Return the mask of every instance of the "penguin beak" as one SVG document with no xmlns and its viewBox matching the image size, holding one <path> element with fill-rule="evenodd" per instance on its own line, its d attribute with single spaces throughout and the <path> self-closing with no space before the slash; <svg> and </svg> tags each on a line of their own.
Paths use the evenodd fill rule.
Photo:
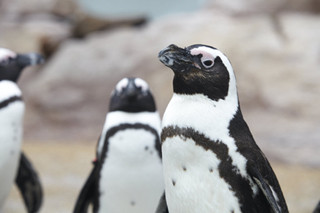
<svg viewBox="0 0 320 213">
<path fill-rule="evenodd" d="M 187 50 L 179 47 L 173 44 L 172 44 L 160 51 L 158 57 L 161 62 L 166 66 L 170 68 L 175 72 L 184 72 L 189 70 L 191 65 L 192 67 L 193 65 L 193 61 L 191 56 Z"/>
<path fill-rule="evenodd" d="M 135 84 L 133 82 L 129 81 L 129 83 L 124 92 L 124 95 L 128 97 L 128 99 L 132 101 L 135 100 L 139 93 L 139 91 Z"/>
<path fill-rule="evenodd" d="M 18 54 L 17 57 L 17 61 L 19 65 L 23 67 L 35 65 L 42 64 L 45 62 L 44 57 L 42 55 L 35 53 L 30 53 L 26 54 Z"/>
</svg>

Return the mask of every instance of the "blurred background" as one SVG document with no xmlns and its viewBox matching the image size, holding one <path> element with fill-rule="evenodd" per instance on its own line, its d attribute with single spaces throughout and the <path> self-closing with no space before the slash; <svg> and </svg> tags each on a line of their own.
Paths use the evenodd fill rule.
<svg viewBox="0 0 320 213">
<path fill-rule="evenodd" d="M 320 0 L 235 0 L 231 1 L 217 0 L 165 0 L 161 1 L 131 0 L 0 0 L 0 46 L 19 52 L 39 52 L 45 55 L 47 61 L 43 66 L 26 69 L 18 83 L 23 92 L 26 106 L 23 148 L 38 170 L 45 189 L 45 200 L 41 212 L 71 212 L 78 194 L 91 168 L 91 161 L 94 157 L 96 142 L 100 134 L 108 108 L 110 93 L 115 85 L 121 78 L 130 76 L 143 78 L 148 82 L 155 97 L 161 117 L 172 95 L 172 72 L 158 61 L 157 55 L 160 50 L 172 43 L 182 47 L 197 43 L 207 44 L 218 48 L 229 57 L 236 73 L 241 107 L 245 118 L 258 144 L 270 160 L 278 177 L 291 213 L 310 213 L 320 198 Z M 15 187 L 4 209 L 6 213 L 24 212 L 22 201 Z"/>
</svg>

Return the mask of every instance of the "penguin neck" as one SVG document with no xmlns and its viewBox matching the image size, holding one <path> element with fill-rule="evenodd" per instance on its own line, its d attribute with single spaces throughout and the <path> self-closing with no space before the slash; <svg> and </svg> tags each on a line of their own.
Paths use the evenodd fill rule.
<svg viewBox="0 0 320 213">
<path fill-rule="evenodd" d="M 185 94 L 178 94 L 174 93 L 173 97 L 168 105 L 163 117 L 163 127 L 173 126 L 177 126 L 183 128 L 192 128 L 198 131 L 203 132 L 209 132 L 218 133 L 222 131 L 227 134 L 228 129 L 230 122 L 234 117 L 238 111 L 239 107 L 239 103 L 236 91 L 229 92 L 225 99 L 220 99 L 217 101 L 215 101 L 206 96 L 202 94 L 187 95 Z"/>
<path fill-rule="evenodd" d="M 15 82 L 14 82 L 7 80 L 0 80 L 0 101 L 5 100 L 13 96 L 17 96 L 21 97 L 21 91 Z"/>
<path fill-rule="evenodd" d="M 156 110 L 156 112 L 146 112 L 132 113 L 120 111 L 112 111 L 107 114 L 106 117 L 105 123 L 103 129 L 102 134 L 105 134 L 110 128 L 121 125 L 122 124 L 137 124 L 137 123 L 149 125 L 151 127 L 153 127 L 159 134 L 161 128 L 160 123 L 161 123 L 159 114 Z"/>
<path fill-rule="evenodd" d="M 161 126 L 161 122 L 159 114 L 157 111 L 153 112 L 145 112 L 133 113 L 121 111 L 112 111 L 108 113 L 107 112 L 106 118 L 98 144 L 97 150 L 98 156 L 99 156 L 103 146 L 105 139 L 106 134 L 108 130 L 114 127 L 119 126 L 122 124 L 144 124 L 149 126 L 155 129 L 160 136 Z"/>
</svg>

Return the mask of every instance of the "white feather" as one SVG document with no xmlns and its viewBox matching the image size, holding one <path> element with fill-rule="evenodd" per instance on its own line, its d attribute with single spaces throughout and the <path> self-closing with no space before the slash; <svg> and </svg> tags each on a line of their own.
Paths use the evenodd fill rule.
<svg viewBox="0 0 320 213">
<path fill-rule="evenodd" d="M 236 85 L 234 80 L 235 78 L 232 66 L 230 62 L 226 56 L 220 51 L 218 49 L 214 49 L 204 46 L 199 46 L 201 47 L 194 48 L 190 50 L 191 55 L 197 55 L 201 54 L 206 58 L 208 58 L 210 56 L 214 59 L 219 56 L 223 63 L 226 67 L 229 73 L 231 81 L 230 82 L 229 86 L 234 86 Z"/>
<path fill-rule="evenodd" d="M 161 124 L 160 118 L 158 112 L 148 112 L 132 113 L 120 111 L 115 111 L 113 112 L 109 112 L 106 116 L 105 124 L 104 125 L 102 132 L 101 137 L 98 143 L 97 152 L 98 150 L 98 154 L 100 157 L 101 150 L 102 150 L 105 139 L 106 132 L 111 128 L 118 125 L 125 123 L 131 124 L 138 123 L 142 123 L 148 125 L 152 127 L 160 134 Z"/>
<path fill-rule="evenodd" d="M 140 78 L 136 78 L 135 80 L 135 84 L 137 87 L 141 87 L 142 91 L 148 91 L 149 90 L 149 86 L 148 85 L 145 81 Z"/>
<path fill-rule="evenodd" d="M 24 106 L 24 102 L 18 101 L 20 102 L 14 102 L 7 106 L 0 109 L 0 175 L 0 210 L 3 205 L 13 185 L 18 165 L 20 157 L 21 142 L 22 138 L 23 128 L 22 124 L 23 122 Z M 8 81 L 0 81 L 0 102 L 9 98 L 17 95 L 21 95 L 21 92 L 17 86 L 17 85 L 12 82 Z"/>
<path fill-rule="evenodd" d="M 21 91 L 15 83 L 11 81 L 7 80 L 3 80 L 1 81 L 0 82 L 0 102 L 1 102 L 11 97 L 16 96 L 21 96 Z"/>
<path fill-rule="evenodd" d="M 122 90 L 127 86 L 129 81 L 128 82 L 128 78 L 124 78 L 118 82 L 115 88 L 115 90 L 120 92 Z"/>
<path fill-rule="evenodd" d="M 163 154 L 163 162 L 166 197 L 170 212 L 175 213 L 181 212 L 186 213 L 192 213 L 199 212 L 203 213 L 222 212 L 228 212 L 241 213 L 237 197 L 235 195 L 230 189 L 230 185 L 221 178 L 218 172 L 218 168 L 220 161 L 212 151 L 205 151 L 201 146 L 196 146 L 194 141 L 191 139 L 184 140 L 177 136 L 178 137 L 168 138 L 162 146 Z"/>
<path fill-rule="evenodd" d="M 100 183 L 100 205 L 99 212 L 103 212 L 122 213 L 126 212 L 135 213 L 146 213 L 155 212 L 159 199 L 164 190 L 163 181 L 161 160 L 155 148 L 155 137 L 153 134 L 142 129 L 129 129 L 120 131 L 110 138 L 107 156 L 102 168 Z"/>
<path fill-rule="evenodd" d="M 237 151 L 237 147 L 233 138 L 229 134 L 228 127 L 230 121 L 236 113 L 238 105 L 237 101 L 234 101 L 232 97 L 227 96 L 225 100 L 213 101 L 205 96 L 200 94 L 196 95 L 182 95 L 174 94 L 165 112 L 163 119 L 163 127 L 170 126 L 170 125 L 177 126 L 181 128 L 185 128 L 190 127 L 214 141 L 220 140 L 227 145 L 229 149 L 229 154 L 231 157 L 233 165 L 239 169 L 239 173 L 244 177 L 247 177 L 246 164 L 247 160 Z"/>
</svg>

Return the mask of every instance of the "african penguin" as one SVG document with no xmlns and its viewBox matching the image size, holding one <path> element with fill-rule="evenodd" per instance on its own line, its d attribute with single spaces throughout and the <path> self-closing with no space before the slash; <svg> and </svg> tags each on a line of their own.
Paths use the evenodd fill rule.
<svg viewBox="0 0 320 213">
<path fill-rule="evenodd" d="M 42 201 L 42 189 L 37 174 L 25 154 L 21 151 L 21 147 L 23 130 L 23 119 L 25 106 L 23 101 L 21 92 L 16 83 L 23 69 L 28 66 L 37 64 L 42 62 L 43 58 L 37 54 L 17 54 L 5 48 L 0 48 L 0 130 L 0 211 L 3 206 L 5 201 L 9 194 L 12 186 L 15 181 L 22 195 L 28 212 L 37 212 L 41 205 Z"/>
<path fill-rule="evenodd" d="M 161 159 L 160 142 L 160 118 L 156 108 L 155 102 L 146 82 L 139 78 L 123 78 L 116 86 L 111 95 L 109 110 L 97 147 L 96 160 L 95 165 L 90 175 L 81 191 L 75 206 L 74 213 L 83 212 L 88 212 L 89 205 L 93 204 L 93 212 L 98 213 L 102 212 L 123 213 L 146 213 L 155 212 L 160 197 L 164 190 Z"/>
<path fill-rule="evenodd" d="M 277 179 L 267 159 L 255 142 L 246 123 L 243 118 L 239 104 L 236 86 L 236 81 L 232 66 L 226 56 L 217 49 L 206 45 L 199 44 L 181 48 L 173 44 L 159 52 L 159 59 L 163 64 L 172 69 L 174 73 L 173 86 L 174 94 L 167 107 L 163 116 L 161 137 L 162 147 L 162 154 L 165 188 L 165 194 L 159 203 L 157 212 L 184 213 L 253 213 L 288 212 L 287 206 Z"/>
</svg>

